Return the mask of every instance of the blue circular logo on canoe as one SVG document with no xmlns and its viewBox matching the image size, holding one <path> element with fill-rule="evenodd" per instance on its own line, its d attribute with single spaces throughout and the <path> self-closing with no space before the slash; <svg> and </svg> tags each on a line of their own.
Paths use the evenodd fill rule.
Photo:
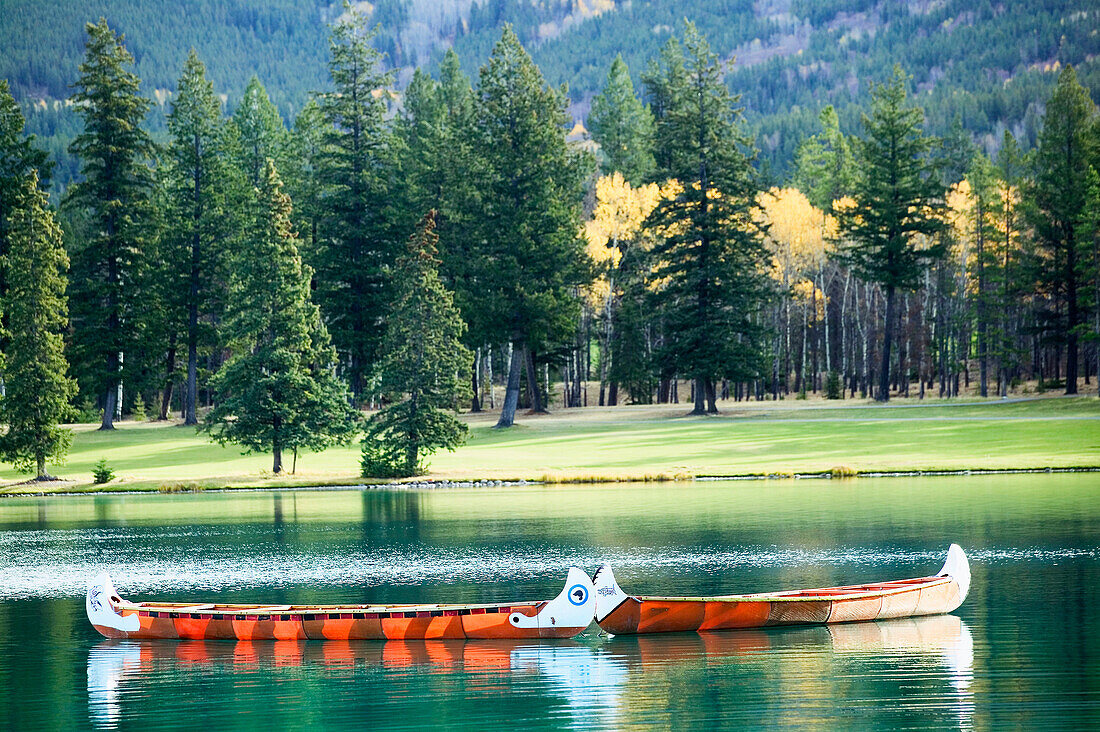
<svg viewBox="0 0 1100 732">
<path fill-rule="evenodd" d="M 588 589 L 582 585 L 578 584 L 570 587 L 568 594 L 569 601 L 576 606 L 581 606 L 588 600 Z"/>
</svg>

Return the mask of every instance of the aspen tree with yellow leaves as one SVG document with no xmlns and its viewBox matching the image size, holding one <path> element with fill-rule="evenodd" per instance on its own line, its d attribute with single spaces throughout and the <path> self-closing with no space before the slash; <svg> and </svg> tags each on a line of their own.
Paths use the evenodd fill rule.
<svg viewBox="0 0 1100 732">
<path fill-rule="evenodd" d="M 773 261 L 772 276 L 779 284 L 784 295 L 777 307 L 783 312 L 775 318 L 781 323 L 773 350 L 773 383 L 780 382 L 784 391 L 788 391 L 792 365 L 792 305 L 801 309 L 801 330 L 798 361 L 795 365 L 795 390 L 802 393 L 806 388 L 807 364 L 810 347 L 810 330 L 812 326 L 816 337 L 817 327 L 825 321 L 825 295 L 820 283 L 823 278 L 822 273 L 832 248 L 830 230 L 836 226 L 821 210 L 813 206 L 802 192 L 793 188 L 774 188 L 758 196 L 757 202 L 763 227 L 768 232 L 765 239 Z M 816 385 L 816 373 L 812 378 Z"/>
<path fill-rule="evenodd" d="M 598 267 L 599 275 L 591 290 L 593 304 L 600 315 L 601 324 L 600 343 L 600 381 L 599 406 L 605 405 L 605 388 L 608 394 L 606 404 L 612 406 L 617 405 L 618 383 L 614 378 L 608 383 L 614 358 L 615 321 L 624 286 L 621 269 L 625 253 L 634 247 L 648 248 L 641 226 L 659 202 L 660 190 L 656 184 L 643 185 L 636 188 L 626 181 L 621 173 L 616 172 L 596 180 L 596 204 L 592 219 L 585 223 L 588 255 Z M 640 274 L 633 268 L 624 274 L 635 277 Z"/>
</svg>

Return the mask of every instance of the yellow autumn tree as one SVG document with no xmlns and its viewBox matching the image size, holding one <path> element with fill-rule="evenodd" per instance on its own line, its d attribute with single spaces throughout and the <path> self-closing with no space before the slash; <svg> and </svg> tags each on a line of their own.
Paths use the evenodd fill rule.
<svg viewBox="0 0 1100 732">
<path fill-rule="evenodd" d="M 625 251 L 630 247 L 646 247 L 646 240 L 641 236 L 642 224 L 657 205 L 662 190 L 655 184 L 632 187 L 619 172 L 599 178 L 596 184 L 596 204 L 592 218 L 584 225 L 588 254 L 600 269 L 599 276 L 586 293 L 591 307 L 601 314 L 600 405 L 605 403 L 605 391 L 610 364 L 615 304 L 620 292 L 616 280 Z"/>
<path fill-rule="evenodd" d="M 800 306 L 802 317 L 801 374 L 805 373 L 807 354 L 806 344 L 810 325 L 824 318 L 826 302 L 823 285 L 825 264 L 835 238 L 836 225 L 833 218 L 814 206 L 802 192 L 794 188 L 773 188 L 757 197 L 759 220 L 767 229 L 766 243 L 773 256 L 772 277 L 781 285 L 784 295 L 781 306 L 782 331 L 780 348 L 785 379 L 789 376 L 791 368 L 792 336 L 792 305 Z"/>
</svg>

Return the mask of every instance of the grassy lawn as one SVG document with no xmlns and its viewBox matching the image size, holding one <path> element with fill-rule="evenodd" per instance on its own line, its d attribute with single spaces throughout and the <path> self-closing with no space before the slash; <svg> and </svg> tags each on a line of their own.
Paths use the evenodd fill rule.
<svg viewBox="0 0 1100 732">
<path fill-rule="evenodd" d="M 454 453 L 439 453 L 431 459 L 431 479 L 520 479 L 639 478 L 649 475 L 732 475 L 821 471 L 843 466 L 857 470 L 913 470 L 1100 466 L 1100 401 L 1094 397 L 1021 401 L 876 406 L 863 402 L 829 403 L 788 401 L 722 405 L 721 416 L 687 417 L 685 405 L 558 410 L 547 416 L 520 415 L 516 428 L 494 431 L 495 414 L 467 416 L 472 431 L 468 444 Z M 119 490 L 248 485 L 269 487 L 358 482 L 358 447 L 350 446 L 299 456 L 297 475 L 272 478 L 269 455 L 242 456 L 237 448 L 214 445 L 194 429 L 170 423 L 121 423 L 116 431 L 102 434 L 92 425 L 76 425 L 73 447 L 68 463 L 50 470 L 75 482 L 57 487 L 66 491 L 88 487 L 94 463 L 104 457 L 119 476 L 108 487 Z M 3 492 L 41 491 L 44 486 L 16 484 L 24 478 L 4 466 L 0 477 L 8 486 Z"/>
</svg>

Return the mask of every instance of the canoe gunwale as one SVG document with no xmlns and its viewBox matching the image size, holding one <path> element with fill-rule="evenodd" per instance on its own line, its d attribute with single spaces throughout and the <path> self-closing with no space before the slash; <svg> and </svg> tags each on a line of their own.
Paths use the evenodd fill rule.
<svg viewBox="0 0 1100 732">
<path fill-rule="evenodd" d="M 956 581 L 950 576 L 933 576 L 929 577 L 894 581 L 899 583 L 906 582 L 910 583 L 896 587 L 882 590 L 846 593 L 834 593 L 817 595 L 807 594 L 777 594 L 769 593 L 717 596 L 673 596 L 629 595 L 629 597 L 640 602 L 646 601 L 667 602 L 684 601 L 695 602 L 813 602 L 862 599 L 885 596 L 908 592 L 918 589 L 924 589 Z M 806 591 L 789 591 L 804 593 L 808 592 L 846 589 L 842 587 L 835 588 L 818 588 Z M 919 583 L 915 580 L 927 580 Z"/>
<path fill-rule="evenodd" d="M 122 601 L 118 603 L 111 603 L 120 611 L 152 612 L 174 614 L 246 615 L 299 616 L 305 615 L 342 614 L 425 612 L 479 610 L 505 612 L 521 609 L 534 609 L 550 600 L 481 604 L 438 604 L 348 605 L 320 605 L 302 606 L 280 605 L 275 606 L 219 604 L 189 605 L 183 606 L 171 603 Z"/>
</svg>

